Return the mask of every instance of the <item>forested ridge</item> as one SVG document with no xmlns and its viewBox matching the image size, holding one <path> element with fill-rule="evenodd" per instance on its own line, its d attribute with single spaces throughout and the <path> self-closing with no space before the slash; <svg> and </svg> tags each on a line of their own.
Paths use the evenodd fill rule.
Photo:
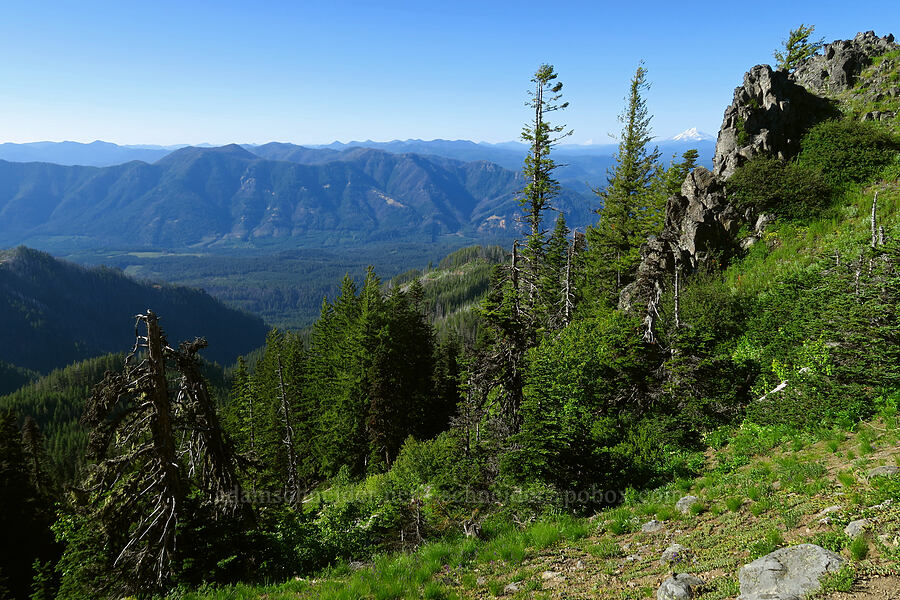
<svg viewBox="0 0 900 600">
<path fill-rule="evenodd" d="M 134 280 L 115 268 L 86 268 L 53 258 L 49 254 L 25 247 L 0 251 L 0 314 L 3 320 L 0 329 L 0 360 L 22 368 L 43 372 L 104 353 L 124 351 L 130 347 L 132 337 L 128 326 L 134 315 L 152 305 L 170 312 L 169 327 L 176 334 L 184 337 L 206 335 L 220 347 L 208 353 L 207 359 L 230 364 L 240 354 L 248 352 L 262 343 L 267 328 L 260 318 L 225 307 L 203 291 L 180 286 Z"/>
<path fill-rule="evenodd" d="M 712 172 L 697 164 L 697 152 L 664 159 L 652 143 L 652 117 L 645 97 L 653 71 L 641 62 L 626 86 L 617 159 L 598 195 L 596 221 L 584 231 L 571 230 L 560 207 L 554 148 L 571 132 L 564 124 L 568 98 L 554 66 L 541 64 L 531 79 L 526 101 L 534 116 L 522 129 L 529 148 L 517 196 L 523 233 L 510 248 L 471 247 L 383 282 L 372 267 L 360 282 L 344 276 L 339 293 L 322 301 L 319 317 L 308 332 L 270 330 L 262 350 L 234 365 L 221 403 L 200 358 L 214 340 L 171 338 L 166 313 L 137 311 L 135 337 L 116 354 L 66 368 L 2 398 L 1 467 L 4 515 L 11 540 L 32 540 L 0 562 L 0 591 L 14 597 L 210 597 L 447 598 L 530 594 L 581 576 L 553 571 L 509 575 L 508 568 L 541 551 L 563 543 L 600 531 L 605 537 L 588 554 L 610 560 L 625 554 L 612 536 L 639 534 L 636 511 L 664 522 L 719 510 L 740 513 L 743 499 L 715 496 L 725 477 L 761 479 L 749 494 L 756 518 L 776 509 L 771 498 L 821 493 L 814 463 L 752 464 L 751 446 L 765 453 L 785 441 L 799 452 L 815 440 L 833 440 L 836 453 L 850 431 L 860 434 L 859 453 L 872 456 L 874 439 L 895 443 L 900 386 L 900 99 L 883 91 L 895 81 L 900 51 L 892 39 L 865 34 L 819 55 L 808 30 L 786 42 L 778 67 L 754 66 L 726 111 Z M 808 539 L 852 556 L 862 573 L 870 547 L 879 569 L 900 569 L 896 544 L 826 531 Z M 730 556 L 706 565 L 704 599 L 734 597 L 737 583 Z M 850 473 L 844 482 L 862 507 L 896 493 L 896 479 L 876 479 L 865 491 Z M 842 52 L 852 54 L 855 66 L 843 83 L 817 84 L 811 77 Z M 787 544 L 778 530 L 728 552 L 752 560 Z M 646 498 L 695 488 L 710 494 L 677 511 Z M 601 594 L 627 563 L 611 567 L 592 593 Z M 762 484 L 777 467 L 784 490 Z M 784 517 L 785 532 L 797 530 L 800 516 Z M 655 591 L 637 587 L 621 597 L 646 597 Z"/>
</svg>

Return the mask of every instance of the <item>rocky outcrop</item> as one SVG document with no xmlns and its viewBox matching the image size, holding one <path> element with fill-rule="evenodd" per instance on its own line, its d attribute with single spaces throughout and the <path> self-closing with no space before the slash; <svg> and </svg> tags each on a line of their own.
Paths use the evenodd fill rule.
<svg viewBox="0 0 900 600">
<path fill-rule="evenodd" d="M 623 289 L 619 305 L 621 309 L 643 308 L 649 300 L 653 299 L 661 288 L 669 283 L 677 267 L 686 273 L 696 270 L 702 263 L 711 260 L 721 261 L 728 260 L 738 249 L 735 236 L 743 223 L 754 216 L 740 212 L 728 203 L 722 182 L 704 167 L 697 167 L 686 178 L 680 194 L 672 196 L 667 202 L 665 224 L 661 235 L 646 242 L 641 250 L 641 262 L 634 282 Z"/>
<path fill-rule="evenodd" d="M 664 228 L 659 236 L 648 240 L 641 249 L 641 259 L 634 282 L 625 287 L 620 294 L 619 306 L 620 310 L 642 312 L 646 315 L 647 339 L 653 341 L 653 321 L 656 305 L 664 288 L 672 285 L 676 270 L 681 269 L 686 275 L 711 260 L 721 264 L 759 239 L 770 217 L 736 209 L 727 199 L 725 182 L 738 167 L 758 154 L 767 154 L 786 160 L 798 154 L 800 137 L 816 122 L 838 115 L 834 94 L 849 88 L 874 57 L 897 47 L 891 35 L 879 39 L 872 31 L 857 35 L 853 40 L 837 41 L 826 46 L 823 54 L 809 59 L 792 73 L 773 69 L 767 65 L 757 65 L 744 75 L 743 85 L 735 89 L 733 101 L 726 110 L 718 137 L 713 172 L 698 166 L 685 180 L 681 192 L 668 199 Z M 749 234 L 743 241 L 735 238 L 742 226 Z"/>
<path fill-rule="evenodd" d="M 774 71 L 769 65 L 757 65 L 744 75 L 743 85 L 735 89 L 733 102 L 726 110 L 718 137 L 714 162 L 714 174 L 724 180 L 734 173 L 735 169 L 755 155 L 763 153 L 786 160 L 798 154 L 800 137 L 812 125 L 821 120 L 838 114 L 828 99 L 814 95 L 796 83 L 786 71 Z"/>
<path fill-rule="evenodd" d="M 834 96 L 853 87 L 862 71 L 872 63 L 872 57 L 880 55 L 898 48 L 893 35 L 878 38 L 872 30 L 857 34 L 852 40 L 839 40 L 826 45 L 821 54 L 811 57 L 798 66 L 791 75 L 792 79 L 814 94 L 827 97 Z"/>
<path fill-rule="evenodd" d="M 739 570 L 740 593 L 739 600 L 800 600 L 820 589 L 822 577 L 827 573 L 838 571 L 847 561 L 833 552 L 812 544 L 802 544 L 777 550 L 752 562 Z"/>
</svg>

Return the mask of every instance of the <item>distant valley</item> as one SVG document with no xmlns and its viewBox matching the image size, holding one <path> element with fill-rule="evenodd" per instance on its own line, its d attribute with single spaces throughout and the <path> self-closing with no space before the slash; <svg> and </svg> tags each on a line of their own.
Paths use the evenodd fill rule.
<svg viewBox="0 0 900 600">
<path fill-rule="evenodd" d="M 118 146 L 107 142 L 0 144 L 0 247 L 31 246 L 86 265 L 109 265 L 138 278 L 202 288 L 228 305 L 259 315 L 269 324 L 291 328 L 304 328 L 316 318 L 323 297 L 332 297 L 344 272 L 360 279 L 369 263 L 386 279 L 410 268 L 421 268 L 459 248 L 475 243 L 508 245 L 520 233 L 517 193 L 524 185 L 520 171 L 526 147 L 519 143 L 488 144 L 459 140 L 410 140 L 387 142 L 354 142 L 315 147 L 275 142 L 257 146 L 189 147 Z M 616 148 L 611 146 L 561 146 L 554 152 L 564 189 L 555 202 L 572 228 L 582 229 L 595 222 L 599 200 L 589 187 L 602 184 Z M 711 161 L 714 140 L 689 130 L 681 139 L 659 141 L 664 160 L 691 147 L 699 148 L 703 162 Z"/>
</svg>

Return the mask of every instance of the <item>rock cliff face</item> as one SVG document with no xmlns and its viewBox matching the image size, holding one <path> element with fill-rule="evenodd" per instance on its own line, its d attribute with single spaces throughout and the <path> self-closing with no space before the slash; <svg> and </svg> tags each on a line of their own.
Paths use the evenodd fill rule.
<svg viewBox="0 0 900 600">
<path fill-rule="evenodd" d="M 799 150 L 799 139 L 810 126 L 823 119 L 838 114 L 829 100 L 812 94 L 796 83 L 786 71 L 773 71 L 769 65 L 757 65 L 744 75 L 743 85 L 735 89 L 733 102 L 726 110 L 718 137 L 714 162 L 714 174 L 721 179 L 728 179 L 739 166 L 757 154 L 765 153 L 786 160 L 793 157 Z"/>
<path fill-rule="evenodd" d="M 761 152 L 786 160 L 793 158 L 799 152 L 799 139 L 808 128 L 821 120 L 838 116 L 837 106 L 840 95 L 853 87 L 863 70 L 873 63 L 873 58 L 900 47 L 891 35 L 879 39 L 873 32 L 864 32 L 849 40 L 836 41 L 825 46 L 823 54 L 811 57 L 791 73 L 764 65 L 754 66 L 744 77 L 743 84 L 735 89 L 733 101 L 726 110 L 718 137 L 713 172 L 698 166 L 685 180 L 681 192 L 668 199 L 664 228 L 660 236 L 651 239 L 641 248 L 641 261 L 634 282 L 623 288 L 619 303 L 620 310 L 654 313 L 648 305 L 656 302 L 662 289 L 670 285 L 677 269 L 689 273 L 708 261 L 726 262 L 740 250 L 742 242 L 735 237 L 743 225 L 750 233 L 743 246 L 757 240 L 770 217 L 749 211 L 738 211 L 728 200 L 725 183 L 738 167 Z M 887 83 L 893 75 L 889 73 L 884 78 Z"/>
<path fill-rule="evenodd" d="M 839 40 L 825 46 L 821 55 L 813 56 L 800 65 L 791 75 L 795 81 L 814 94 L 827 97 L 835 95 L 852 87 L 863 70 L 872 63 L 872 58 L 898 48 L 893 35 L 889 35 L 880 38 L 872 31 L 857 34 L 853 40 Z"/>
<path fill-rule="evenodd" d="M 641 249 L 641 262 L 634 282 L 624 288 L 620 297 L 620 308 L 628 310 L 634 307 L 640 309 L 670 282 L 677 267 L 689 273 L 706 261 L 727 259 L 734 252 L 735 236 L 745 217 L 727 202 L 722 181 L 704 167 L 697 167 L 687 176 L 680 193 L 669 198 L 666 209 L 666 217 L 663 231 L 659 237 L 648 240 Z"/>
</svg>

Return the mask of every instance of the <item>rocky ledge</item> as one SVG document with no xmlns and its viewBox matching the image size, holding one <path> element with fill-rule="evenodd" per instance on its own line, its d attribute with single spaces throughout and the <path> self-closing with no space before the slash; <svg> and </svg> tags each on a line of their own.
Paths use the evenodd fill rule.
<svg viewBox="0 0 900 600">
<path fill-rule="evenodd" d="M 762 152 L 788 161 L 799 152 L 799 140 L 806 130 L 819 121 L 839 115 L 836 98 L 839 94 L 852 88 L 862 71 L 873 62 L 874 57 L 899 48 L 892 35 L 879 38 L 872 31 L 858 34 L 853 40 L 842 40 L 826 45 L 822 54 L 810 57 L 792 73 L 765 65 L 755 66 L 746 73 L 742 85 L 735 89 L 732 103 L 726 109 L 717 141 L 713 172 L 698 166 L 685 180 L 681 192 L 668 199 L 664 227 L 662 234 L 647 241 L 641 248 L 641 261 L 634 281 L 621 291 L 619 309 L 650 314 L 662 291 L 673 281 L 677 269 L 689 273 L 708 261 L 725 263 L 739 251 L 741 245 L 735 234 L 743 228 L 750 233 L 750 241 L 759 237 L 769 217 L 749 211 L 740 211 L 729 202 L 725 183 L 738 167 Z"/>
</svg>

